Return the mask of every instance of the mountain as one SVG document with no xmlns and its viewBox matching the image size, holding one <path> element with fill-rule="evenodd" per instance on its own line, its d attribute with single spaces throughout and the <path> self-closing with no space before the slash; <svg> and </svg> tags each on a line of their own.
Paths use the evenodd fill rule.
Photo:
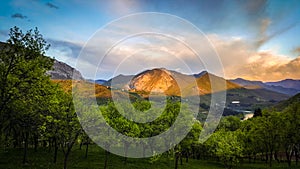
<svg viewBox="0 0 300 169">
<path fill-rule="evenodd" d="M 255 89 L 264 88 L 264 83 L 260 81 L 253 81 L 247 80 L 240 78 L 236 78 L 238 79 L 230 80 L 230 81 L 234 83 L 238 84 L 248 89 Z"/>
<path fill-rule="evenodd" d="M 209 73 L 207 71 L 203 71 L 197 74 L 193 74 L 194 77 L 198 78 L 202 76 L 207 73 Z"/>
<path fill-rule="evenodd" d="M 243 87 L 237 84 L 220 77 L 217 76 L 206 72 L 206 73 L 201 76 L 198 78 L 196 78 L 197 83 L 199 87 L 200 93 L 201 94 L 209 94 L 213 92 L 217 92 L 227 90 L 237 89 L 241 89 Z M 215 85 L 214 91 L 212 91 L 211 84 L 212 81 Z M 226 84 L 225 88 L 224 89 L 224 84 Z"/>
<path fill-rule="evenodd" d="M 179 96 L 180 94 L 180 89 L 174 77 L 173 78 L 171 72 L 165 69 L 153 69 L 151 70 L 147 70 L 133 77 L 129 84 L 129 89 L 136 92 L 149 94 L 150 92 L 159 94 L 160 93 L 164 93 L 167 95 L 172 95 Z"/>
<path fill-rule="evenodd" d="M 283 80 L 275 82 L 268 82 L 265 84 L 275 86 L 280 86 L 284 88 L 290 88 L 295 89 L 299 91 L 300 91 L 300 80 L 286 79 L 284 80 Z"/>
<path fill-rule="evenodd" d="M 79 71 L 75 69 L 67 64 L 66 63 L 55 60 L 54 62 L 53 69 L 46 72 L 47 74 L 51 76 L 51 79 L 60 79 L 64 80 L 69 79 L 82 80 L 84 79 Z"/>
<path fill-rule="evenodd" d="M 123 74 L 119 75 L 110 79 L 106 82 L 103 83 L 103 85 L 108 86 L 112 86 L 110 87 L 115 88 L 122 89 L 127 88 L 128 85 L 130 81 L 134 76 L 135 75 L 121 75 Z"/>
<path fill-rule="evenodd" d="M 79 71 L 75 69 L 67 64 L 66 63 L 55 60 L 54 59 L 54 64 L 52 70 L 47 71 L 46 74 L 50 75 L 51 77 L 51 79 L 73 79 L 71 78 L 78 80 L 82 80 L 84 79 Z M 9 44 L 2 42 L 0 42 L 0 50 L 2 50 L 8 46 Z"/>
<path fill-rule="evenodd" d="M 259 89 L 261 88 L 276 92 L 284 94 L 291 96 L 296 94 L 300 92 L 300 90 L 299 89 L 291 88 L 287 87 L 287 84 L 286 87 L 278 85 L 273 85 L 277 82 L 270 82 L 264 83 L 261 81 L 253 81 L 247 80 L 240 78 L 236 78 L 238 79 L 230 80 L 230 81 L 234 83 L 238 84 L 248 89 Z M 275 83 L 273 84 L 271 83 Z"/>
<path fill-rule="evenodd" d="M 265 107 L 271 106 L 278 102 L 288 98 L 288 96 L 284 94 L 268 90 L 261 87 L 249 89 L 233 82 L 206 72 L 200 73 L 197 79 L 194 75 L 188 75 L 162 68 L 157 68 L 155 69 L 147 70 L 135 75 L 119 75 L 105 82 L 101 85 L 97 84 L 93 81 L 87 82 L 88 81 L 79 82 L 75 82 L 84 87 L 81 89 L 84 93 L 88 93 L 96 87 L 95 95 L 98 101 L 102 100 L 111 99 L 111 93 L 113 92 L 118 97 L 136 99 L 145 98 L 149 97 L 150 92 L 159 98 L 164 95 L 171 96 L 179 96 L 188 100 L 191 105 L 199 106 L 199 104 L 195 98 L 200 96 L 201 104 L 200 102 L 201 111 L 206 111 L 209 109 L 211 102 L 211 96 L 212 92 L 226 91 L 227 96 L 226 101 L 226 113 L 227 115 L 239 113 L 240 112 L 252 110 L 256 107 L 264 108 Z M 66 90 L 71 90 L 72 83 L 67 80 L 56 80 Z M 211 90 L 211 82 L 214 83 L 216 90 L 214 91 Z M 95 96 L 90 93 L 87 97 Z M 106 87 L 111 85 L 113 82 L 113 87 Z M 262 83 L 253 83 L 257 85 Z M 220 85 L 221 84 L 226 84 L 226 86 Z"/>
<path fill-rule="evenodd" d="M 242 87 L 233 83 L 222 78 L 211 74 L 207 72 L 200 73 L 197 79 L 194 75 L 188 75 L 180 73 L 175 71 L 171 71 L 163 68 L 156 68 L 158 69 L 147 70 L 133 77 L 129 84 L 129 90 L 136 92 L 147 94 L 151 93 L 163 93 L 167 95 L 178 96 L 184 96 L 203 95 L 212 93 L 211 84 L 211 79 L 216 85 L 216 92 L 221 91 L 238 88 Z M 222 83 L 228 86 L 221 86 Z"/>
<path fill-rule="evenodd" d="M 95 83 L 103 85 L 103 84 L 107 82 L 106 80 L 99 79 L 94 81 Z"/>
</svg>

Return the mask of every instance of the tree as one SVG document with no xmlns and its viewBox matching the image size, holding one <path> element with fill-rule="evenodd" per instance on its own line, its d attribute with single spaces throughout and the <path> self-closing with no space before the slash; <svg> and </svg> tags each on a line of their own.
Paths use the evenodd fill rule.
<svg viewBox="0 0 300 169">
<path fill-rule="evenodd" d="M 254 113 L 253 117 L 261 117 L 262 115 L 262 110 L 260 108 L 256 108 L 254 111 Z"/>
<path fill-rule="evenodd" d="M 216 132 L 205 142 L 206 146 L 208 146 L 211 153 L 212 154 L 220 158 L 224 164 L 226 168 L 232 169 L 233 165 L 239 163 L 238 158 L 242 156 L 243 149 L 242 145 L 239 140 L 238 136 L 238 132 L 240 131 L 226 131 L 223 129 L 221 130 Z"/>
<path fill-rule="evenodd" d="M 49 47 L 49 46 L 39 32 L 37 28 L 34 30 L 30 30 L 25 33 L 23 33 L 19 28 L 15 27 L 10 29 L 9 38 L 6 44 L 3 44 L 0 51 L 0 84 L 1 82 L 0 91 L 0 125 L 2 133 L 4 132 L 7 136 L 12 135 L 16 141 L 16 145 L 24 141 L 24 152 L 23 163 L 27 163 L 27 152 L 29 139 L 31 135 L 34 135 L 36 142 L 38 133 L 36 132 L 40 123 L 38 113 L 44 109 L 40 104 L 46 91 L 45 89 L 50 83 L 49 77 L 45 74 L 47 70 L 50 70 L 53 64 L 53 59 L 44 56 L 45 52 Z"/>
<path fill-rule="evenodd" d="M 64 105 L 64 107 L 63 105 L 64 111 L 61 112 L 61 114 L 58 124 L 57 122 L 58 128 L 57 133 L 60 135 L 59 140 L 64 156 L 64 169 L 68 168 L 67 167 L 67 164 L 68 158 L 75 143 L 78 138 L 82 133 L 83 132 L 73 105 L 72 98 L 70 95 L 66 94 L 62 97 Z"/>
<path fill-rule="evenodd" d="M 300 149 L 300 104 L 298 103 L 294 103 L 289 106 L 284 110 L 282 115 L 284 123 L 282 127 L 284 129 L 282 132 L 283 145 L 285 152 L 287 160 L 289 166 L 291 166 L 291 163 L 293 154 L 295 154 L 296 162 L 298 162 Z"/>
<path fill-rule="evenodd" d="M 235 116 L 225 116 L 227 117 L 223 117 L 220 122 L 217 128 L 219 131 L 219 129 L 223 129 L 227 131 L 234 131 L 240 128 L 241 124 L 241 122 L 240 118 L 239 118 Z"/>
<path fill-rule="evenodd" d="M 279 148 L 280 144 L 282 130 L 282 126 L 281 126 L 284 122 L 282 118 L 281 113 L 277 112 L 265 111 L 262 117 L 258 117 L 254 119 L 253 120 L 254 124 L 251 133 L 254 137 L 255 140 L 257 144 L 262 145 L 263 150 L 264 148 L 267 163 L 269 161 L 270 168 L 272 166 L 273 156 L 280 147 Z"/>
</svg>

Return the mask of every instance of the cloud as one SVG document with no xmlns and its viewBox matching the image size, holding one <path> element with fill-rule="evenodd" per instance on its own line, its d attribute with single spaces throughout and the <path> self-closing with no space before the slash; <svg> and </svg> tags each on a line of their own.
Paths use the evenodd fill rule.
<svg viewBox="0 0 300 169">
<path fill-rule="evenodd" d="M 292 52 L 293 52 L 298 55 L 300 55 L 300 47 L 296 47 Z"/>
<path fill-rule="evenodd" d="M 258 58 L 256 61 L 239 68 L 238 71 L 240 72 L 240 76 L 247 79 L 253 80 L 274 81 L 290 78 L 295 79 L 300 79 L 300 73 L 299 69 L 300 65 L 300 57 L 291 60 L 289 59 L 284 59 L 271 53 L 260 53 Z"/>
<path fill-rule="evenodd" d="M 200 59 L 206 59 L 207 67 L 213 67 L 214 72 L 221 71 L 224 67 L 225 78 L 235 78 L 240 77 L 251 80 L 259 80 L 268 81 L 279 80 L 287 78 L 300 78 L 297 73 L 291 74 L 300 66 L 298 60 L 293 60 L 274 51 L 258 51 L 257 41 L 244 37 L 235 37 L 218 34 L 208 34 L 207 38 L 211 41 L 219 55 L 223 68 L 216 64 L 212 50 L 207 48 L 208 47 L 206 38 L 196 39 L 200 32 L 185 27 L 181 24 L 174 24 L 171 19 L 166 22 L 161 22 L 165 20 L 160 16 L 160 23 L 157 19 L 149 18 L 137 17 L 131 20 L 122 21 L 114 23 L 108 28 L 104 28 L 101 35 L 97 34 L 86 44 L 66 41 L 48 40 L 52 46 L 53 56 L 58 56 L 71 65 L 75 65 L 76 60 L 81 63 L 77 69 L 87 78 L 94 78 L 97 72 L 96 78 L 110 78 L 116 70 L 124 74 L 134 74 L 143 70 L 155 67 L 163 67 L 174 70 L 179 69 L 186 74 L 198 73 L 205 68 L 198 56 L 195 56 L 191 50 L 180 42 L 186 40 L 191 41 L 191 48 L 199 48 Z M 261 45 L 290 28 L 289 27 L 278 29 L 270 33 L 268 30 L 273 23 L 270 19 L 266 19 L 262 20 L 258 19 L 260 24 L 255 26 L 260 34 Z M 153 27 L 153 21 L 159 22 L 160 28 Z M 78 56 L 83 46 L 84 46 L 83 56 L 79 59 Z M 174 36 L 170 37 L 162 36 L 173 34 Z M 264 9 L 256 9 L 253 11 L 259 11 Z M 135 36 L 127 36 L 132 35 L 143 32 Z M 100 59 L 105 55 L 104 60 Z M 191 69 L 191 71 L 186 68 L 186 66 Z"/>
<path fill-rule="evenodd" d="M 16 13 L 10 16 L 13 18 L 25 19 L 29 18 L 28 17 L 20 13 Z"/>
<path fill-rule="evenodd" d="M 46 6 L 50 7 L 48 8 L 59 9 L 59 7 L 49 2 L 45 4 L 47 5 Z"/>
<path fill-rule="evenodd" d="M 144 70 L 159 67 L 164 67 L 168 69 L 175 70 L 179 69 L 183 73 L 191 74 L 189 69 L 198 70 L 206 68 L 197 61 L 197 56 L 193 56 L 191 51 L 180 43 L 177 43 L 158 36 L 146 39 L 149 41 L 143 41 L 141 37 L 132 38 L 114 47 L 109 52 L 97 43 L 93 43 L 85 45 L 85 56 L 77 57 L 83 45 L 79 43 L 53 40 L 48 40 L 52 46 L 51 48 L 53 56 L 56 57 L 72 66 L 77 65 L 77 69 L 81 71 L 86 78 L 101 78 L 108 79 L 119 74 L 135 74 Z M 273 51 L 261 51 L 257 52 L 255 48 L 245 39 L 237 37 L 225 37 L 214 34 L 209 34 L 208 37 L 216 49 L 222 62 L 225 75 L 225 78 L 232 79 L 240 77 L 251 80 L 274 81 L 285 79 L 287 78 L 300 79 L 300 57 L 293 59 L 283 55 L 278 54 Z M 100 63 L 101 53 L 108 52 L 106 57 Z M 203 54 L 208 53 L 203 48 Z M 151 43 L 152 39 L 155 43 Z"/>
<path fill-rule="evenodd" d="M 282 28 L 280 28 L 276 30 L 269 34 L 268 35 L 268 30 L 272 22 L 268 19 L 262 19 L 261 22 L 260 26 L 260 30 L 258 34 L 257 39 L 255 44 L 257 49 L 273 38 L 280 35 L 285 32 L 296 26 L 298 23 L 299 22 L 295 22 Z"/>
<path fill-rule="evenodd" d="M 287 56 L 279 54 L 271 50 L 267 51 L 256 51 L 255 47 L 245 39 L 232 37 L 222 37 L 215 34 L 208 35 L 208 37 L 212 42 L 216 49 L 219 55 L 223 65 L 226 78 L 231 79 L 240 77 L 245 79 L 252 80 L 273 81 L 285 79 L 287 78 L 300 79 L 300 55 L 297 59 L 292 59 Z"/>
<path fill-rule="evenodd" d="M 50 49 L 57 50 L 68 55 L 68 57 L 73 58 L 77 58 L 81 50 L 83 45 L 78 43 L 66 41 L 50 39 L 47 39 L 47 42 L 51 45 Z"/>
</svg>

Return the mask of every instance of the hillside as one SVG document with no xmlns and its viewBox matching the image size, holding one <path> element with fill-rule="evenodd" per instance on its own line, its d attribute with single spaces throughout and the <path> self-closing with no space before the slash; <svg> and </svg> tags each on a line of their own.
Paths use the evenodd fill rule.
<svg viewBox="0 0 300 169">
<path fill-rule="evenodd" d="M 47 71 L 47 74 L 51 76 L 51 79 L 71 79 L 82 80 L 84 79 L 79 71 L 75 69 L 67 64 L 66 63 L 55 60 L 54 61 L 53 70 L 51 70 Z"/>
<path fill-rule="evenodd" d="M 132 75 L 121 75 L 123 74 L 119 75 L 103 83 L 103 85 L 107 86 L 111 86 L 112 88 L 116 88 L 120 89 L 127 88 L 126 85 L 127 87 L 130 81 L 134 76 Z M 98 81 L 102 81 L 100 80 L 95 80 Z"/>
<path fill-rule="evenodd" d="M 84 81 L 80 81 L 78 80 L 74 81 L 70 80 L 52 80 L 52 81 L 60 86 L 65 91 L 69 93 L 73 92 L 72 91 L 72 88 L 78 88 L 80 93 L 83 94 L 84 97 L 88 97 L 105 98 L 111 98 L 111 93 L 110 89 L 105 86 L 100 85 Z M 91 93 L 95 93 L 95 95 L 91 95 Z"/>
<path fill-rule="evenodd" d="M 206 73 L 204 74 L 198 78 L 196 78 L 197 83 L 199 87 L 199 90 L 200 94 L 209 94 L 213 92 L 217 92 L 227 90 L 235 89 L 239 89 L 243 88 L 239 85 L 224 79 L 224 78 L 219 77 L 212 74 Z M 212 91 L 211 82 L 215 83 L 215 91 Z M 225 85 L 227 86 L 224 86 Z"/>
<path fill-rule="evenodd" d="M 283 110 L 290 105 L 296 103 L 300 103 L 300 93 L 296 95 L 292 97 L 291 97 L 288 99 L 280 102 L 275 105 L 274 108 L 279 111 L 282 111 Z"/>
</svg>

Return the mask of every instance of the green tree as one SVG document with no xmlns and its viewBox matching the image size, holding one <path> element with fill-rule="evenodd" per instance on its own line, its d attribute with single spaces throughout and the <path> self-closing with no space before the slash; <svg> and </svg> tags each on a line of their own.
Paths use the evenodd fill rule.
<svg viewBox="0 0 300 169">
<path fill-rule="evenodd" d="M 227 131 L 234 131 L 240 128 L 241 124 L 241 122 L 240 118 L 239 118 L 235 116 L 227 116 L 225 117 L 224 117 L 221 119 L 219 124 L 217 128 L 218 130 L 223 129 Z"/>
<path fill-rule="evenodd" d="M 238 135 L 239 135 L 238 131 L 226 131 L 223 129 L 214 133 L 205 143 L 208 147 L 212 155 L 214 155 L 220 158 L 224 164 L 225 167 L 230 169 L 236 164 L 239 162 L 239 159 L 242 155 L 243 149 L 242 145 L 239 140 Z"/>
<path fill-rule="evenodd" d="M 265 111 L 262 117 L 257 117 L 253 120 L 254 124 L 251 133 L 253 136 L 257 144 L 262 146 L 263 150 L 265 151 L 266 161 L 267 162 L 269 162 L 270 167 L 272 166 L 273 156 L 279 149 L 280 147 L 282 132 L 282 126 L 280 125 L 284 124 L 284 122 L 281 113 L 277 112 Z"/>
<path fill-rule="evenodd" d="M 298 103 L 294 103 L 286 108 L 283 112 L 282 114 L 284 123 L 282 126 L 283 129 L 282 132 L 283 145 L 285 152 L 287 160 L 289 166 L 291 166 L 291 163 L 293 154 L 295 154 L 296 161 L 298 162 L 300 150 L 300 104 Z"/>
<path fill-rule="evenodd" d="M 45 108 L 39 104 L 43 101 L 43 95 L 48 94 L 46 89 L 50 82 L 49 77 L 45 74 L 47 70 L 50 70 L 53 64 L 53 59 L 44 56 L 45 52 L 49 47 L 49 46 L 39 32 L 37 28 L 34 30 L 30 30 L 25 33 L 23 33 L 19 28 L 15 27 L 10 29 L 9 38 L 5 44 L 3 44 L 0 50 L 0 84 L 1 82 L 0 91 L 0 125 L 2 133 L 5 133 L 7 138 L 10 134 L 14 138 L 16 146 L 24 140 L 24 150 L 23 163 L 27 163 L 27 151 L 30 137 L 34 137 L 36 146 L 38 133 L 36 132 L 41 122 L 38 113 Z"/>
</svg>

